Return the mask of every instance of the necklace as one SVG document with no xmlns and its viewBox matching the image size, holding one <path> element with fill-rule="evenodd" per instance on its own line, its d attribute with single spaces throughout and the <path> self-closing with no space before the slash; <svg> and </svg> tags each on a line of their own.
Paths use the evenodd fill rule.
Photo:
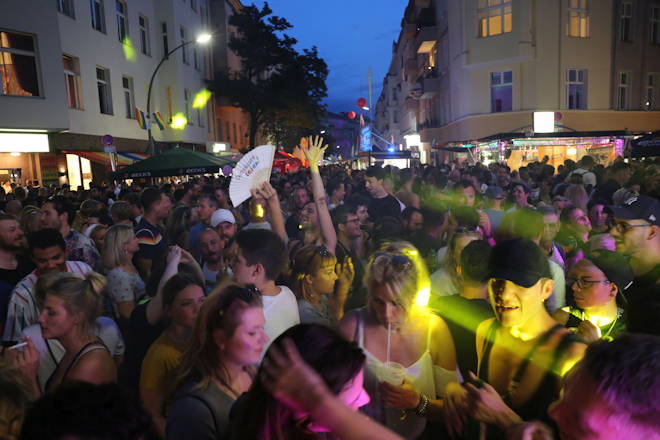
<svg viewBox="0 0 660 440">
<path fill-rule="evenodd" d="M 232 388 L 224 379 L 220 377 L 216 377 L 215 379 L 234 396 L 234 400 L 237 400 L 240 395 L 237 391 Z"/>
<path fill-rule="evenodd" d="M 606 333 L 601 336 L 601 340 L 602 339 L 610 341 L 613 339 L 609 336 L 612 331 L 620 317 L 621 317 L 623 313 L 623 309 L 619 308 L 617 308 L 617 315 L 610 325 Z M 585 313 L 582 309 L 581 318 L 584 322 L 585 319 Z"/>
</svg>

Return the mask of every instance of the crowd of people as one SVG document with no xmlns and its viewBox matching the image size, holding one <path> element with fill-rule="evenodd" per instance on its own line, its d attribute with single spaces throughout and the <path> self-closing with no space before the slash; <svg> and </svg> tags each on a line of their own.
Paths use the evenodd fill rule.
<svg viewBox="0 0 660 440">
<path fill-rule="evenodd" d="M 317 137 L 305 150 L 310 166 L 291 174 L 270 176 L 241 206 L 232 205 L 228 189 L 231 177 L 205 176 L 149 182 L 91 183 L 90 189 L 12 185 L 9 194 L 0 188 L 0 331 L 4 348 L 0 360 L 0 437 L 11 439 L 75 438 L 132 439 L 499 439 L 660 439 L 660 162 L 652 160 L 599 164 L 589 155 L 554 168 L 546 159 L 512 170 L 505 164 L 451 163 L 402 169 L 374 165 L 362 171 L 339 165 L 317 166 L 325 150 Z"/>
</svg>

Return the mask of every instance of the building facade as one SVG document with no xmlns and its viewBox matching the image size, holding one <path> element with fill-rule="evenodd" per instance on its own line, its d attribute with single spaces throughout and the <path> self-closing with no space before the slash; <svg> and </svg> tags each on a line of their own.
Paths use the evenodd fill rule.
<svg viewBox="0 0 660 440">
<path fill-rule="evenodd" d="M 147 92 L 152 74 L 168 52 L 185 42 L 194 41 L 197 35 L 210 30 L 209 1 L 205 0 L 65 0 L 48 1 L 25 0 L 0 4 L 0 44 L 3 87 L 0 91 L 0 151 L 7 152 L 13 161 L 8 176 L 19 176 L 21 181 L 38 180 L 45 184 L 87 185 L 91 179 L 104 179 L 109 164 L 102 139 L 105 134 L 111 135 L 120 158 L 128 160 L 148 154 L 147 131 L 139 126 L 136 107 L 147 117 Z M 158 151 L 177 145 L 191 148 L 206 149 L 207 142 L 215 138 L 213 107 L 204 91 L 213 71 L 211 51 L 202 45 L 189 43 L 174 52 L 163 63 L 154 79 L 151 95 L 151 112 L 159 112 L 166 123 L 163 131 L 152 121 L 152 131 Z M 32 153 L 29 134 L 45 134 L 46 152 Z M 179 121 L 178 129 L 171 128 L 172 121 Z M 2 136 L 9 133 L 20 136 L 12 138 Z M 0 157 L 3 166 L 6 158 Z"/>
<path fill-rule="evenodd" d="M 644 132 L 660 128 L 660 105 L 657 101 L 658 77 L 660 66 L 659 22 L 660 4 L 652 0 L 411 0 L 405 12 L 398 40 L 393 45 L 392 60 L 377 107 L 377 130 L 399 143 L 408 134 L 419 134 L 422 157 L 430 158 L 434 146 L 472 144 L 478 140 L 508 133 L 525 133 L 526 137 L 534 136 L 532 118 L 534 111 L 554 112 L 555 130 L 587 133 L 575 143 L 585 145 L 595 138 L 602 143 L 604 137 L 591 134 L 601 131 Z M 557 162 L 573 157 L 553 152 Z M 569 148 L 577 156 L 589 149 Z M 503 147 L 498 140 L 493 147 L 499 151 Z M 608 144 L 614 148 L 615 140 L 612 136 Z M 532 145 L 543 144 L 537 138 Z"/>
</svg>

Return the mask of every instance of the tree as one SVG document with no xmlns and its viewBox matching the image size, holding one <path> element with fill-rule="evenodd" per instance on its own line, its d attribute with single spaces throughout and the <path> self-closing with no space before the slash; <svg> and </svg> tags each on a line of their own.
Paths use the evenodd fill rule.
<svg viewBox="0 0 660 440">
<path fill-rule="evenodd" d="M 223 96 L 246 112 L 250 118 L 249 137 L 250 149 L 254 147 L 256 135 L 259 130 L 272 138 L 277 145 L 294 146 L 301 136 L 309 134 L 324 114 L 325 108 L 321 102 L 327 95 L 326 80 L 328 72 L 327 65 L 318 55 L 316 47 L 298 52 L 293 47 L 298 42 L 283 32 L 293 27 L 283 18 L 274 15 L 266 2 L 260 10 L 254 5 L 246 6 L 230 17 L 229 23 L 237 29 L 237 35 L 231 37 L 229 47 L 242 61 L 241 71 L 216 72 L 215 81 L 209 86 L 219 96 Z"/>
</svg>

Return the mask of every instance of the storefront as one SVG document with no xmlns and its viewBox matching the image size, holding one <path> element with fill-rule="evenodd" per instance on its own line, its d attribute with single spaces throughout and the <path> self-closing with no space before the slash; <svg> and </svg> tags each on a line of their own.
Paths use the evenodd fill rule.
<svg viewBox="0 0 660 440">
<path fill-rule="evenodd" d="M 28 181 L 41 180 L 41 174 L 40 157 L 41 153 L 48 153 L 50 149 L 48 134 L 39 130 L 39 131 L 30 132 L 0 131 L 0 184 L 6 185 L 8 183 L 26 184 Z"/>
<path fill-rule="evenodd" d="M 452 160 L 467 161 L 474 162 L 478 161 L 487 165 L 492 162 L 505 162 L 513 171 L 532 162 L 541 161 L 547 156 L 547 163 L 556 168 L 569 159 L 576 162 L 586 155 L 593 157 L 597 163 L 606 165 L 617 157 L 623 155 L 625 145 L 633 139 L 633 134 L 625 131 L 606 131 L 602 132 L 566 132 L 554 133 L 550 136 L 546 134 L 504 133 L 473 141 L 453 142 L 436 148 L 436 164 Z"/>
</svg>

